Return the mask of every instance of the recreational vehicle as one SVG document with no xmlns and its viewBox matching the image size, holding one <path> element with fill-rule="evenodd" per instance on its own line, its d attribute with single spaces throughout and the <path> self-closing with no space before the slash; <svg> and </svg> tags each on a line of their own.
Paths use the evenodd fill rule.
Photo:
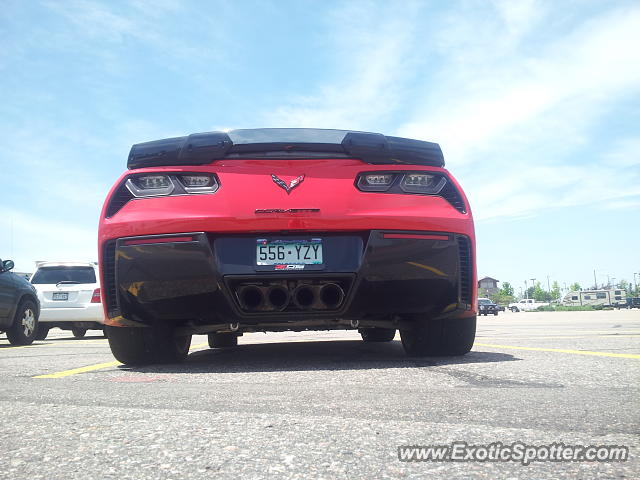
<svg viewBox="0 0 640 480">
<path fill-rule="evenodd" d="M 598 305 L 619 307 L 626 306 L 626 291 L 622 289 L 602 289 L 600 290 L 592 290 L 572 291 L 566 294 L 563 299 L 562 304 L 566 306 L 594 306 Z"/>
</svg>

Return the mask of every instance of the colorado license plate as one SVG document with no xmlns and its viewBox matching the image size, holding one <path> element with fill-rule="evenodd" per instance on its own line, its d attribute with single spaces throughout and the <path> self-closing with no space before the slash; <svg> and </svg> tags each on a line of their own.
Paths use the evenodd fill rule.
<svg viewBox="0 0 640 480">
<path fill-rule="evenodd" d="M 54 292 L 52 295 L 52 300 L 57 301 L 67 301 L 68 299 L 68 292 Z"/>
<path fill-rule="evenodd" d="M 258 239 L 256 249 L 256 265 L 262 266 L 279 265 L 319 265 L 323 263 L 323 256 L 322 239 L 317 238 L 308 240 L 276 240 Z"/>
</svg>

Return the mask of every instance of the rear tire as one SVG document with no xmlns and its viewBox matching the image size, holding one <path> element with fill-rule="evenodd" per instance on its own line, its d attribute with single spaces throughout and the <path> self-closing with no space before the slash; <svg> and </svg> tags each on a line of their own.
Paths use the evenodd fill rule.
<svg viewBox="0 0 640 480">
<path fill-rule="evenodd" d="M 71 331 L 72 331 L 73 336 L 77 339 L 83 338 L 85 335 L 87 331 L 87 329 L 85 328 L 76 327 L 72 327 Z"/>
<path fill-rule="evenodd" d="M 470 351 L 475 340 L 476 324 L 476 317 L 465 318 L 430 320 L 416 320 L 413 330 L 400 330 L 402 344 L 408 356 L 453 356 L 464 355 Z"/>
<path fill-rule="evenodd" d="M 359 334 L 360 332 L 363 341 L 368 343 L 371 342 L 388 342 L 393 340 L 396 333 L 396 329 L 384 328 L 363 328 L 359 330 Z"/>
<path fill-rule="evenodd" d="M 141 365 L 159 363 L 177 363 L 182 361 L 188 356 L 192 335 L 175 337 L 171 328 L 165 327 L 118 327 L 106 326 L 107 336 L 112 353 L 117 360 L 127 365 Z"/>
<path fill-rule="evenodd" d="M 208 342 L 210 348 L 224 348 L 233 347 L 237 346 L 238 342 L 238 335 L 234 333 L 218 333 L 217 332 L 208 334 Z"/>
<path fill-rule="evenodd" d="M 38 328 L 38 311 L 35 303 L 30 300 L 23 300 L 18 306 L 11 327 L 7 329 L 6 334 L 9 341 L 12 345 L 30 345 L 35 339 Z"/>
<path fill-rule="evenodd" d="M 50 327 L 46 325 L 42 324 L 39 324 L 36 332 L 35 339 L 36 340 L 45 340 L 47 336 L 50 329 Z"/>
</svg>

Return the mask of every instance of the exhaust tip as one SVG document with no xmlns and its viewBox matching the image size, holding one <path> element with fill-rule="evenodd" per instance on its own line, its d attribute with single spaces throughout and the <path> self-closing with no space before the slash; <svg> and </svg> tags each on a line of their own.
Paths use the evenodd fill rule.
<svg viewBox="0 0 640 480">
<path fill-rule="evenodd" d="M 268 303 L 276 310 L 284 310 L 289 303 L 290 299 L 290 295 L 288 289 L 280 285 L 276 285 L 269 288 L 266 295 Z"/>
<path fill-rule="evenodd" d="M 256 286 L 251 285 L 244 287 L 240 290 L 238 295 L 240 303 L 243 308 L 247 310 L 256 310 L 262 306 L 264 302 L 264 295 L 261 289 Z"/>
<path fill-rule="evenodd" d="M 334 283 L 330 283 L 324 285 L 320 290 L 320 300 L 326 307 L 331 309 L 339 307 L 343 301 L 345 296 L 344 291 L 340 286 Z"/>
<path fill-rule="evenodd" d="M 315 300 L 315 295 L 313 289 L 309 286 L 305 285 L 301 285 L 296 288 L 293 293 L 293 300 L 296 305 L 300 308 L 305 309 L 309 309 L 313 304 Z"/>
</svg>

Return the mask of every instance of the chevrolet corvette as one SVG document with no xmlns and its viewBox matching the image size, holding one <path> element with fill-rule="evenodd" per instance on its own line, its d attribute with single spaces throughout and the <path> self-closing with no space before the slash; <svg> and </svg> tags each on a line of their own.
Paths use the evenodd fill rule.
<svg viewBox="0 0 640 480">
<path fill-rule="evenodd" d="M 186 358 L 193 334 L 207 334 L 211 348 L 233 347 L 242 333 L 342 329 L 358 331 L 364 342 L 391 342 L 398 331 L 405 352 L 410 356 L 463 355 L 471 349 L 475 336 L 477 307 L 474 224 L 468 201 L 460 185 L 444 166 L 443 152 L 436 143 L 357 131 L 271 128 L 201 133 L 132 145 L 126 171 L 115 183 L 104 202 L 99 229 L 99 263 L 107 337 L 115 358 L 126 364 L 178 362 Z"/>
</svg>

